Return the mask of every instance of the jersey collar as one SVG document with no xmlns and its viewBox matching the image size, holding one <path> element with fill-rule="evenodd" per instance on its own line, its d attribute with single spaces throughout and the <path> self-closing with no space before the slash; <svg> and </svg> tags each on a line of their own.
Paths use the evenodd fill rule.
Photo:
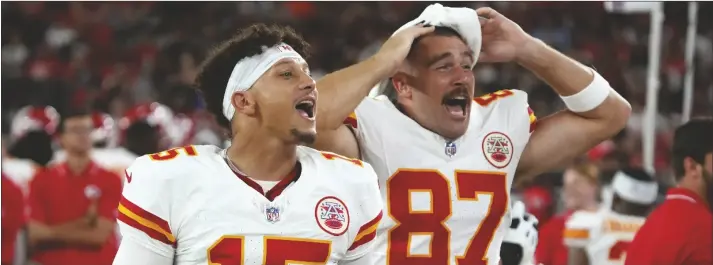
<svg viewBox="0 0 713 265">
<path fill-rule="evenodd" d="M 91 159 L 80 174 L 74 174 L 66 161 L 60 164 L 58 168 L 60 170 L 61 174 L 68 176 L 86 176 L 93 173 L 96 167 L 96 165 Z"/>
<path fill-rule="evenodd" d="M 266 192 L 262 188 L 258 183 L 248 177 L 238 170 L 236 166 L 227 158 L 227 154 L 224 153 L 223 157 L 228 166 L 235 175 L 240 179 L 247 185 L 266 197 L 269 201 L 273 201 L 278 196 L 291 184 L 299 179 L 302 169 L 301 163 L 298 161 L 291 172 L 281 180 L 272 188 Z"/>
<path fill-rule="evenodd" d="M 698 195 L 689 189 L 676 187 L 677 188 L 670 188 L 668 192 L 667 193 L 666 200 L 675 199 L 679 199 L 688 200 L 697 204 L 699 204 L 705 207 L 705 203 L 703 199 Z"/>
</svg>

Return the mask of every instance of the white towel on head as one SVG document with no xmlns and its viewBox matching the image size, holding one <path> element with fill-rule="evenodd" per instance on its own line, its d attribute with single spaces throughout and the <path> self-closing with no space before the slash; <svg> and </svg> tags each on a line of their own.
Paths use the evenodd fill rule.
<svg viewBox="0 0 713 265">
<path fill-rule="evenodd" d="M 480 22 L 477 13 L 472 8 L 459 8 L 445 7 L 437 3 L 428 6 L 419 17 L 407 23 L 393 33 L 395 34 L 409 27 L 417 24 L 423 22 L 428 25 L 447 27 L 455 31 L 465 40 L 467 45 L 472 49 L 474 60 L 471 66 L 473 68 L 479 56 L 482 43 L 482 34 L 480 26 Z"/>
</svg>

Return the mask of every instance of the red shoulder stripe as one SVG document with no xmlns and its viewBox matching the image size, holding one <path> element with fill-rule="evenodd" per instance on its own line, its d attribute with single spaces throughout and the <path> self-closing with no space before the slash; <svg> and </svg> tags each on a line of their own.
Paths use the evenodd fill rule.
<svg viewBox="0 0 713 265">
<path fill-rule="evenodd" d="M 378 215 L 374 218 L 368 222 L 361 226 L 354 240 L 354 243 L 350 246 L 349 250 L 355 249 L 362 245 L 367 243 L 374 239 L 376 235 L 376 231 L 381 220 L 383 215 L 383 211 L 380 211 Z"/>
<path fill-rule="evenodd" d="M 170 227 L 167 221 L 141 208 L 124 197 L 123 196 L 118 207 L 119 215 L 118 219 L 126 224 L 135 228 L 158 240 L 167 244 L 174 244 L 176 240 L 174 236 L 172 235 Z"/>
<path fill-rule="evenodd" d="M 357 128 L 357 117 L 355 113 L 353 112 L 344 120 L 343 124 L 350 126 L 355 129 Z"/>
</svg>

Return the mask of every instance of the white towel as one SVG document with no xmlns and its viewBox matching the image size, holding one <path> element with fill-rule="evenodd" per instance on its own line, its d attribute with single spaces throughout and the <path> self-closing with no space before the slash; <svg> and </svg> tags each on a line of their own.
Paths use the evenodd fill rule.
<svg viewBox="0 0 713 265">
<path fill-rule="evenodd" d="M 419 17 L 405 24 L 394 33 L 395 34 L 409 27 L 422 22 L 429 25 L 447 27 L 454 30 L 465 40 L 467 45 L 472 49 L 474 60 L 470 68 L 473 68 L 479 56 L 482 43 L 482 36 L 479 19 L 477 13 L 472 8 L 459 8 L 445 7 L 437 3 L 428 6 Z"/>
</svg>

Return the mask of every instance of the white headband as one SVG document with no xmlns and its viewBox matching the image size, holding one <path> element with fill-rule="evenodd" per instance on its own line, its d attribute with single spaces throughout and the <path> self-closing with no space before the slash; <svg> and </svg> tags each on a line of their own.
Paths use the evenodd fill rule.
<svg viewBox="0 0 713 265">
<path fill-rule="evenodd" d="M 648 204 L 652 203 L 656 200 L 658 189 L 658 185 L 655 181 L 651 182 L 647 182 L 634 179 L 623 172 L 620 171 L 615 174 L 612 184 L 612 188 L 616 194 L 626 201 L 642 204 Z"/>
<path fill-rule="evenodd" d="M 225 91 L 223 102 L 223 114 L 228 120 L 232 120 L 235 110 L 231 100 L 234 93 L 239 92 L 243 92 L 249 90 L 259 78 L 275 64 L 282 59 L 289 58 L 299 61 L 300 63 L 305 61 L 301 55 L 292 49 L 292 47 L 284 43 L 281 43 L 269 48 L 263 45 L 263 53 L 241 59 L 235 66 L 229 78 Z"/>
</svg>

